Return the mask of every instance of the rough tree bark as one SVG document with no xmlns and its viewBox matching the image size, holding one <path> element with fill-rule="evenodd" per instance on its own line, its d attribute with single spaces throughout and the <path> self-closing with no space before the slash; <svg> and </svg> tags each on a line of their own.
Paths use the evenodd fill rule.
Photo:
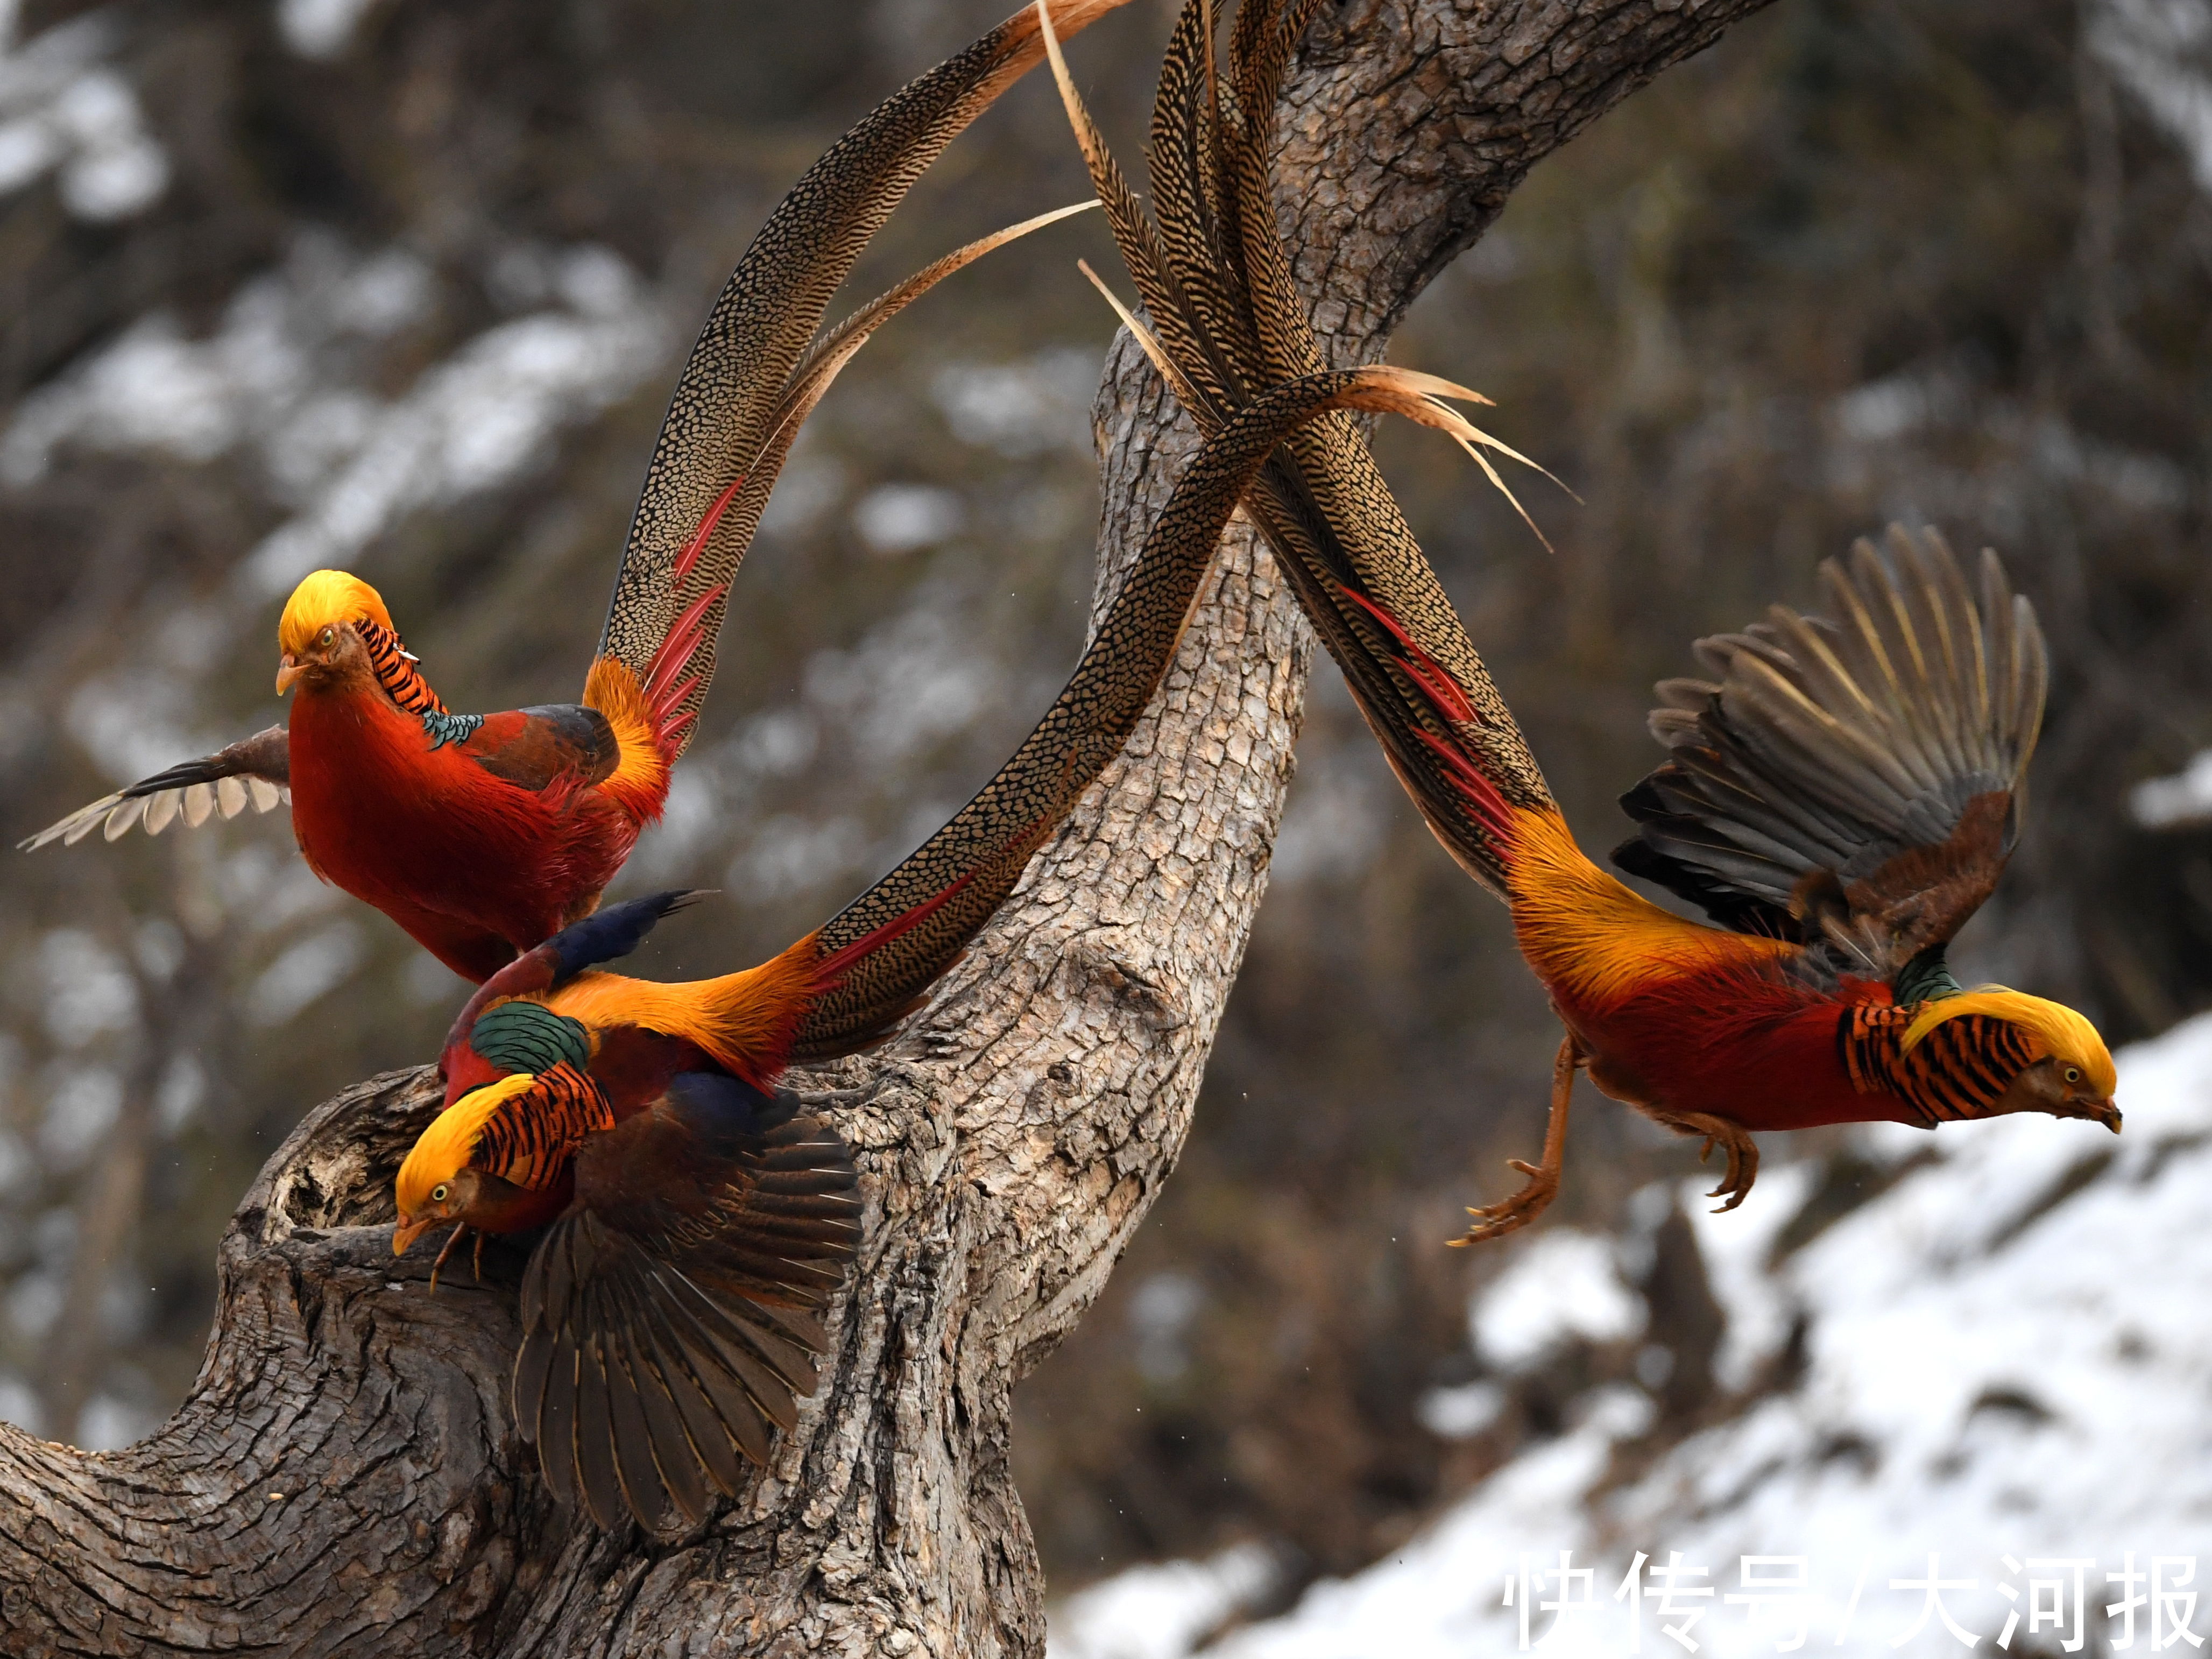
<svg viewBox="0 0 2212 1659">
<path fill-rule="evenodd" d="M 220 1244 L 221 1315 L 191 1399 L 155 1437 L 124 1452 L 90 1455 L 0 1426 L 0 1653 L 40 1655 L 229 1651 L 360 1655 L 1039 1654 L 1044 1586 L 1008 1462 L 1009 1392 L 1081 1317 L 1177 1159 L 1210 1045 L 1261 899 L 1300 718 L 1312 638 L 1265 552 L 1233 530 L 1171 676 L 1139 733 L 932 1003 L 886 1050 L 793 1081 L 828 1109 L 858 1153 L 869 1212 L 859 1267 L 834 1310 L 828 1375 L 768 1473 L 701 1531 L 670 1541 L 603 1534 L 550 1504 L 506 1408 L 520 1251 L 488 1251 L 486 1282 L 425 1290 L 425 1261 L 390 1256 L 392 1174 L 435 1103 L 423 1072 L 378 1078 L 313 1110 L 260 1175 Z M 1278 198 L 1318 324 L 1339 362 L 1372 358 L 1421 286 L 1479 234 L 1529 167 L 1607 108 L 1766 0 L 1348 0 L 1318 21 L 1285 100 Z M 1188 432 L 1125 341 L 1109 365 L 1097 414 L 1105 482 L 1099 585 L 1106 591 L 1166 497 Z"/>
</svg>

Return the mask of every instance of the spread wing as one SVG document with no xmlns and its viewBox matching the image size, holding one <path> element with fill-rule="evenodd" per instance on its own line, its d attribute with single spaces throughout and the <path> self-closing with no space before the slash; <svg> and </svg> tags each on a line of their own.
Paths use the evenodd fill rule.
<svg viewBox="0 0 2212 1659">
<path fill-rule="evenodd" d="M 1216 75 L 1212 0 L 1186 0 L 1163 65 L 1151 125 L 1150 176 L 1153 222 L 1122 177 L 1054 52 L 1064 101 L 1121 255 L 1158 337 L 1147 348 L 1201 432 L 1212 432 L 1268 386 L 1321 368 L 1324 362 L 1277 232 L 1270 161 L 1279 93 L 1296 42 L 1318 8 L 1318 0 L 1246 0 L 1237 11 L 1224 75 Z M 1540 809 L 1552 802 L 1541 773 L 1352 422 L 1340 416 L 1296 431 L 1259 473 L 1246 503 L 1398 775 L 1441 842 L 1479 880 L 1502 894 L 1504 878 L 1490 827 L 1458 784 L 1450 753 L 1463 749 L 1510 804 Z M 1526 459 L 1462 422 L 1455 433 L 1493 483 L 1505 489 L 1485 450 Z M 1449 687 L 1425 685 L 1419 674 L 1441 669 Z M 1444 708 L 1467 708 L 1473 718 L 1454 723 Z"/>
<path fill-rule="evenodd" d="M 827 1337 L 813 1313 L 834 1292 L 855 1249 L 861 1209 L 849 1156 L 835 1133 L 784 1097 L 768 1097 L 720 1074 L 686 1073 L 650 1109 L 586 1140 L 575 1160 L 575 1202 L 533 1250 L 521 1290 L 522 1342 L 513 1382 L 518 1427 L 538 1449 L 549 1486 L 568 1504 L 581 1503 L 604 1528 L 631 1514 L 649 1529 L 665 1526 L 672 1511 L 694 1525 L 707 1513 L 711 1492 L 735 1493 L 746 1461 L 765 1464 L 775 1432 L 796 1421 L 796 1400 L 811 1392 Z"/>
<path fill-rule="evenodd" d="M 247 807 L 262 813 L 290 802 L 288 739 L 284 726 L 276 726 L 205 757 L 178 764 L 82 808 L 18 844 L 22 850 L 33 850 L 57 840 L 71 846 L 99 829 L 111 842 L 141 823 L 149 835 L 159 835 L 180 816 L 188 827 L 198 827 L 214 814 L 233 818 Z"/>
<path fill-rule="evenodd" d="M 801 178 L 763 225 L 718 299 L 678 383 L 629 532 L 599 652 L 627 666 L 655 708 L 658 727 L 673 752 L 681 752 L 712 677 L 730 580 L 748 547 L 800 418 L 871 331 L 951 270 L 1043 219 L 972 246 L 884 295 L 830 337 L 816 337 L 829 302 L 874 234 L 941 150 L 1042 55 L 1037 18 L 1024 9 L 891 96 L 848 131 Z M 1079 30 L 1127 0 L 1056 0 L 1062 31 Z"/>
<path fill-rule="evenodd" d="M 1428 377 L 1378 366 L 1315 374 L 1275 386 L 1231 416 L 1188 464 L 1064 690 L 1014 755 L 968 805 L 928 841 L 817 933 L 822 991 L 811 1000 L 788 1057 L 794 1061 L 853 1052 L 909 1010 L 1006 900 L 1033 854 L 1121 749 L 1174 658 L 1194 600 L 1229 518 L 1268 456 L 1288 434 L 1338 409 L 1396 413 L 1430 425 L 1450 418 L 1430 402 Z"/>
<path fill-rule="evenodd" d="M 2027 767 L 2039 732 L 2048 680 L 2045 647 L 2030 602 L 2012 592 L 1995 553 L 1982 553 L 1978 595 L 1940 534 L 1890 530 L 1887 561 L 1863 539 L 1845 567 L 1829 561 L 1821 568 L 1833 616 L 1806 618 L 1779 606 L 1747 630 L 1698 641 L 1696 652 L 1715 678 L 1662 682 L 1650 726 L 1670 758 L 1622 799 L 1638 831 L 1613 854 L 1617 865 L 1693 901 L 1726 927 L 1834 945 L 1848 965 L 1887 977 L 1923 951 L 1946 943 L 1992 890 L 2015 839 Z"/>
</svg>

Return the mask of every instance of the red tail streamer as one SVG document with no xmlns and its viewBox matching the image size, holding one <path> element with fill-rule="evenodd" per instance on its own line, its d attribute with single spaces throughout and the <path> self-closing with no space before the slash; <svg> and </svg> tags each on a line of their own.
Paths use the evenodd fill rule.
<svg viewBox="0 0 2212 1659">
<path fill-rule="evenodd" d="M 671 586 L 679 592 L 699 560 L 728 507 L 746 482 L 745 475 L 739 475 L 710 506 L 694 536 L 680 552 L 672 569 Z"/>
</svg>

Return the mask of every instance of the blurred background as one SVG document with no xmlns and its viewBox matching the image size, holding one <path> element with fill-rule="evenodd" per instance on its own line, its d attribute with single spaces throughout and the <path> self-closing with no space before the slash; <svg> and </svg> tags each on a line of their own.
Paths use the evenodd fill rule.
<svg viewBox="0 0 2212 1659">
<path fill-rule="evenodd" d="M 1494 396 L 1496 429 L 1579 491 L 1522 490 L 1559 550 L 1547 556 L 1448 445 L 1389 428 L 1382 462 L 1588 846 L 1620 838 L 1615 797 L 1656 758 L 1642 724 L 1651 681 L 1692 669 L 1691 639 L 1815 597 L 1815 565 L 1895 519 L 2000 549 L 2043 611 L 2055 672 L 2027 836 L 1959 965 L 2084 1007 L 2117 1042 L 2154 1035 L 2212 1002 L 2212 776 L 2176 777 L 2212 740 L 2212 559 L 2206 519 L 2212 358 L 2212 2 L 2175 0 L 1784 0 L 1611 114 L 1536 172 L 1492 231 L 1421 298 L 1391 354 Z M 374 582 L 447 702 L 477 710 L 574 697 L 673 372 L 720 283 L 781 192 L 852 118 L 997 19 L 1008 0 L 866 0 L 829 21 L 820 5 L 696 0 L 128 0 L 0 9 L 0 834 L 10 842 L 118 784 L 272 722 L 275 613 L 298 574 L 339 563 Z M 1464 1206 L 1509 1190 L 1503 1158 L 1535 1152 L 1556 1031 L 1504 925 L 1407 808 L 1324 660 L 1267 901 L 1178 1173 L 1085 1325 L 1018 1391 L 1017 1471 L 1056 1595 L 1148 1559 L 1256 1559 L 1237 1618 L 1376 1559 L 1613 1394 L 1644 1401 L 1621 1443 L 1647 1462 L 1790 1383 L 1787 1319 L 1763 1370 L 1726 1359 L 1738 1306 L 1674 1195 L 1695 1149 L 1586 1096 L 1551 1228 L 1603 1254 L 1589 1320 L 1519 1354 L 1469 1320 L 1535 1245 L 1450 1252 Z M 657 945 L 645 972 L 706 972 L 781 949 L 934 829 L 1025 732 L 1080 648 L 1096 510 L 1090 404 L 1112 321 L 1073 266 L 1118 270 L 1101 227 L 1078 220 L 963 273 L 869 345 L 805 430 L 743 577 L 702 737 L 622 884 L 723 890 Z M 351 1080 L 429 1056 L 464 988 L 380 917 L 314 882 L 279 815 L 0 860 L 0 1417 L 90 1448 L 126 1443 L 183 1397 L 208 1331 L 217 1234 L 252 1174 L 307 1107 Z M 925 181 L 865 262 L 854 301 L 970 234 L 1086 194 L 1056 102 L 1041 78 L 1017 88 Z M 1770 1144 L 1766 1261 L 1778 1263 L 1914 1168 L 1911 1150 L 1834 1133 Z M 1133 163 L 1172 6 L 1139 0 L 1073 51 L 1092 106 Z"/>
</svg>

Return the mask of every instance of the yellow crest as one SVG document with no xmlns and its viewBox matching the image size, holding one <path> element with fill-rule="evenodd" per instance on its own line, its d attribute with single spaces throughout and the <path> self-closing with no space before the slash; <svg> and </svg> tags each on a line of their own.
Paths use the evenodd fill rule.
<svg viewBox="0 0 2212 1659">
<path fill-rule="evenodd" d="M 361 621 L 373 622 L 390 631 L 393 628 L 387 609 L 377 591 L 360 579 L 343 571 L 323 569 L 311 573 L 296 586 L 283 611 L 279 625 L 280 651 L 296 657 L 306 653 L 323 628 Z"/>
<path fill-rule="evenodd" d="M 467 1093 L 440 1114 L 410 1151 L 395 1182 L 398 1203 L 402 1216 L 417 1215 L 431 1203 L 431 1192 L 468 1164 L 485 1122 L 500 1104 L 532 1087 L 537 1080 L 534 1073 L 512 1073 Z"/>
<path fill-rule="evenodd" d="M 2046 1056 L 2080 1068 L 2098 1093 L 2110 1097 L 2117 1087 L 2117 1070 L 2104 1041 L 2093 1024 L 2082 1015 L 2062 1004 L 1990 984 L 1924 1004 L 1907 1028 L 1899 1046 L 1907 1054 L 1940 1024 L 1954 1018 L 1977 1014 L 2007 1022 L 2029 1032 Z"/>
</svg>

